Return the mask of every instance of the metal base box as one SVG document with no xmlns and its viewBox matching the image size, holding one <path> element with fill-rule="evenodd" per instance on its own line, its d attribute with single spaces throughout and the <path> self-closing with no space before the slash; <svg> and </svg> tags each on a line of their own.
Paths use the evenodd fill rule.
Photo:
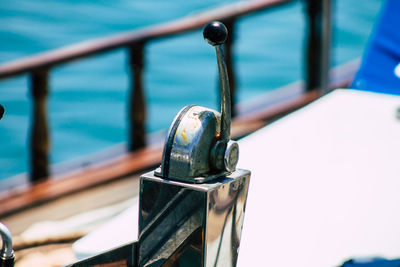
<svg viewBox="0 0 400 267">
<path fill-rule="evenodd" d="M 139 224 L 139 241 L 138 262 L 140 266 L 236 266 L 237 257 L 242 229 L 250 176 L 250 171 L 238 169 L 228 176 L 224 176 L 209 183 L 193 184 L 174 181 L 161 178 L 154 175 L 154 171 L 142 175 L 140 183 Z"/>
</svg>

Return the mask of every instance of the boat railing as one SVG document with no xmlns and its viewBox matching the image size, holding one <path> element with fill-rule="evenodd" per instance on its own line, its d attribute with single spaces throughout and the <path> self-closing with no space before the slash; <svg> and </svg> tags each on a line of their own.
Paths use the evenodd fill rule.
<svg viewBox="0 0 400 267">
<path fill-rule="evenodd" d="M 93 40 L 83 42 L 9 62 L 0 65 L 0 79 L 26 74 L 30 74 L 30 95 L 32 99 L 32 120 L 29 134 L 30 156 L 30 178 L 32 182 L 44 179 L 50 176 L 48 158 L 50 143 L 47 107 L 47 95 L 50 90 L 49 77 L 53 68 L 62 64 L 76 60 L 93 56 L 113 50 L 123 48 L 127 50 L 130 64 L 129 69 L 131 77 L 129 103 L 129 125 L 130 133 L 128 139 L 129 149 L 133 151 L 146 145 L 146 133 L 145 129 L 146 115 L 146 104 L 144 95 L 143 74 L 145 67 L 144 51 L 148 42 L 200 29 L 209 22 L 215 20 L 222 21 L 227 27 L 231 36 L 226 43 L 226 50 L 227 66 L 230 78 L 230 85 L 233 101 L 235 91 L 235 77 L 232 62 L 233 55 L 232 46 L 234 41 L 235 23 L 240 17 L 269 9 L 292 2 L 292 0 L 261 0 L 253 1 L 237 2 L 183 18 L 153 26 L 147 27 Z M 310 91 L 315 89 L 326 90 L 328 77 L 329 61 L 330 26 L 331 0 L 310 0 L 304 1 L 306 5 L 306 18 L 308 22 L 306 57 L 307 61 L 305 91 Z M 231 106 L 235 106 L 234 101 Z"/>
</svg>

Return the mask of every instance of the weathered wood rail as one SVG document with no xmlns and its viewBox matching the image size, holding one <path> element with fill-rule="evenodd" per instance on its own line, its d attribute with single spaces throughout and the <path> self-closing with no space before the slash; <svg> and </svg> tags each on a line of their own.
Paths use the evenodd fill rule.
<svg viewBox="0 0 400 267">
<path fill-rule="evenodd" d="M 127 48 L 132 79 L 131 86 L 129 115 L 130 131 L 128 143 L 131 151 L 142 148 L 146 145 L 145 139 L 146 104 L 144 98 L 143 71 L 145 67 L 144 51 L 146 44 L 150 41 L 196 30 L 201 28 L 209 22 L 215 20 L 219 20 L 225 23 L 231 35 L 226 45 L 227 61 L 232 93 L 232 102 L 235 106 L 235 77 L 232 63 L 233 59 L 232 45 L 234 41 L 234 29 L 235 21 L 243 16 L 269 9 L 291 2 L 291 0 L 261 0 L 234 3 L 188 17 L 162 24 L 76 44 L 6 63 L 0 65 L 0 79 L 11 77 L 27 73 L 30 73 L 30 88 L 33 104 L 33 113 L 30 130 L 30 179 L 35 182 L 50 177 L 48 156 L 50 147 L 49 128 L 47 120 L 47 96 L 50 91 L 49 76 L 53 67 L 79 59 L 97 55 L 114 49 Z M 305 0 L 308 25 L 307 71 L 305 91 L 311 91 L 315 89 L 326 90 L 327 86 L 327 74 L 329 67 L 330 4 L 330 0 Z"/>
</svg>

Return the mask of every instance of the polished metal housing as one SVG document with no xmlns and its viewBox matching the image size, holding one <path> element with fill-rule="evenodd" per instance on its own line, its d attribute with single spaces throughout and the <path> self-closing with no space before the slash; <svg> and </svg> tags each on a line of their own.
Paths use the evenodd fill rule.
<svg viewBox="0 0 400 267">
<path fill-rule="evenodd" d="M 138 266 L 177 266 L 175 264 L 182 266 L 222 266 L 226 267 L 235 266 L 238 254 L 248 189 L 250 177 L 250 171 L 238 169 L 230 175 L 221 177 L 211 183 L 193 184 L 163 179 L 155 176 L 153 171 L 141 176 L 140 187 L 138 262 Z"/>
<path fill-rule="evenodd" d="M 188 106 L 182 109 L 175 118 L 169 130 L 164 148 L 161 168 L 156 173 L 158 176 L 192 183 L 199 182 L 203 182 L 216 177 L 212 176 L 217 172 L 213 170 L 213 166 L 209 163 L 210 152 L 220 133 L 220 122 L 221 118 L 220 113 L 210 109 L 195 105 L 193 106 Z"/>
</svg>

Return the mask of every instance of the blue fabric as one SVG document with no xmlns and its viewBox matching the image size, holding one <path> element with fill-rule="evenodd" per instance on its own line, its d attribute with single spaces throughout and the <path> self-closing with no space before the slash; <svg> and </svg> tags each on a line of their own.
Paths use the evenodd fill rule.
<svg viewBox="0 0 400 267">
<path fill-rule="evenodd" d="M 400 0 L 387 0 L 383 5 L 380 15 L 374 27 L 374 32 L 370 38 L 369 43 L 364 53 L 360 69 L 357 73 L 351 87 L 357 89 L 394 94 L 400 94 Z"/>
<path fill-rule="evenodd" d="M 399 259 L 395 260 L 388 260 L 381 258 L 370 258 L 368 259 L 353 259 L 345 262 L 341 267 L 399 267 L 400 265 L 400 261 Z"/>
</svg>

